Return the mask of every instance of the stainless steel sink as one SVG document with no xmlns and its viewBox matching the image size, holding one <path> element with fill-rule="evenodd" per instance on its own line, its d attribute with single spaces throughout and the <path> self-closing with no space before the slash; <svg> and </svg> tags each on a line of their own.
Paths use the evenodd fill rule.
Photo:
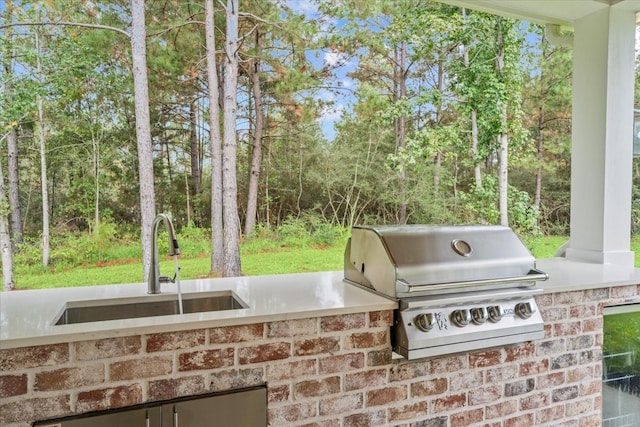
<svg viewBox="0 0 640 427">
<path fill-rule="evenodd" d="M 110 320 L 149 317 L 179 314 L 179 306 L 176 293 L 156 295 L 100 300 L 78 301 L 67 302 L 60 315 L 55 318 L 54 325 L 62 325 Z M 249 306 L 231 291 L 218 291 L 220 292 L 196 293 L 189 293 L 183 294 L 183 314 L 216 311 L 242 309 Z"/>
</svg>

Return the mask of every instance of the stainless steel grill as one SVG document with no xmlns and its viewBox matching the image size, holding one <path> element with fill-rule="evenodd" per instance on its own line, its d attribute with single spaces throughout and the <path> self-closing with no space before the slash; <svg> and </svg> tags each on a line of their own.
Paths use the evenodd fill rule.
<svg viewBox="0 0 640 427">
<path fill-rule="evenodd" d="M 394 351 L 409 359 L 420 358 L 509 344 L 542 338 L 544 334 L 544 325 L 533 296 L 543 291 L 535 286 L 537 280 L 546 280 L 549 276 L 535 268 L 535 260 L 511 228 L 498 226 L 444 226 L 405 225 L 401 226 L 354 226 L 345 251 L 345 280 L 398 302 L 392 336 Z"/>
</svg>

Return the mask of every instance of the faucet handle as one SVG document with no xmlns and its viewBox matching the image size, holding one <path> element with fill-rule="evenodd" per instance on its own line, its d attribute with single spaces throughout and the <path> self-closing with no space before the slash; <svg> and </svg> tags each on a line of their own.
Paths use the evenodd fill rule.
<svg viewBox="0 0 640 427">
<path fill-rule="evenodd" d="M 159 278 L 159 282 L 162 283 L 174 283 L 175 279 L 176 276 L 175 276 L 172 278 L 171 278 L 167 276 L 160 276 Z"/>
</svg>

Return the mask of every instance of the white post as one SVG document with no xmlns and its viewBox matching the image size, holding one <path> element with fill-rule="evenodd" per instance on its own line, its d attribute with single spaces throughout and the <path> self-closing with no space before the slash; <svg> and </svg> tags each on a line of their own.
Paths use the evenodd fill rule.
<svg viewBox="0 0 640 427">
<path fill-rule="evenodd" d="M 634 254 L 630 249 L 630 233 L 632 178 L 634 65 L 635 15 L 633 11 L 611 6 L 575 21 L 573 79 L 573 106 L 570 246 L 565 253 L 567 258 L 577 261 L 619 265 L 623 267 L 633 267 Z"/>
</svg>

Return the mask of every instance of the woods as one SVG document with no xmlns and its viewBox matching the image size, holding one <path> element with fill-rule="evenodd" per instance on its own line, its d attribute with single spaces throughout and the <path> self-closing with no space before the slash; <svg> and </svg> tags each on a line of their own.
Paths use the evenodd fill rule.
<svg viewBox="0 0 640 427">
<path fill-rule="evenodd" d="M 323 224 L 346 227 L 359 223 L 501 223 L 515 228 L 519 233 L 568 234 L 571 115 L 571 47 L 551 42 L 542 27 L 428 1 L 318 2 L 243 0 L 184 2 L 165 0 L 93 2 L 7 0 L 0 12 L 0 51 L 2 70 L 0 93 L 0 166 L 0 223 L 3 276 L 23 241 L 41 243 L 43 265 L 48 265 L 49 235 L 62 232 L 99 234 L 102 221 L 116 225 L 117 232 L 139 234 L 143 249 L 143 279 L 148 274 L 150 225 L 157 211 L 169 213 L 178 229 L 188 225 L 211 230 L 211 275 L 241 275 L 240 240 L 293 219 L 306 221 L 310 229 Z M 5 290 L 15 280 L 4 276 Z"/>
</svg>

